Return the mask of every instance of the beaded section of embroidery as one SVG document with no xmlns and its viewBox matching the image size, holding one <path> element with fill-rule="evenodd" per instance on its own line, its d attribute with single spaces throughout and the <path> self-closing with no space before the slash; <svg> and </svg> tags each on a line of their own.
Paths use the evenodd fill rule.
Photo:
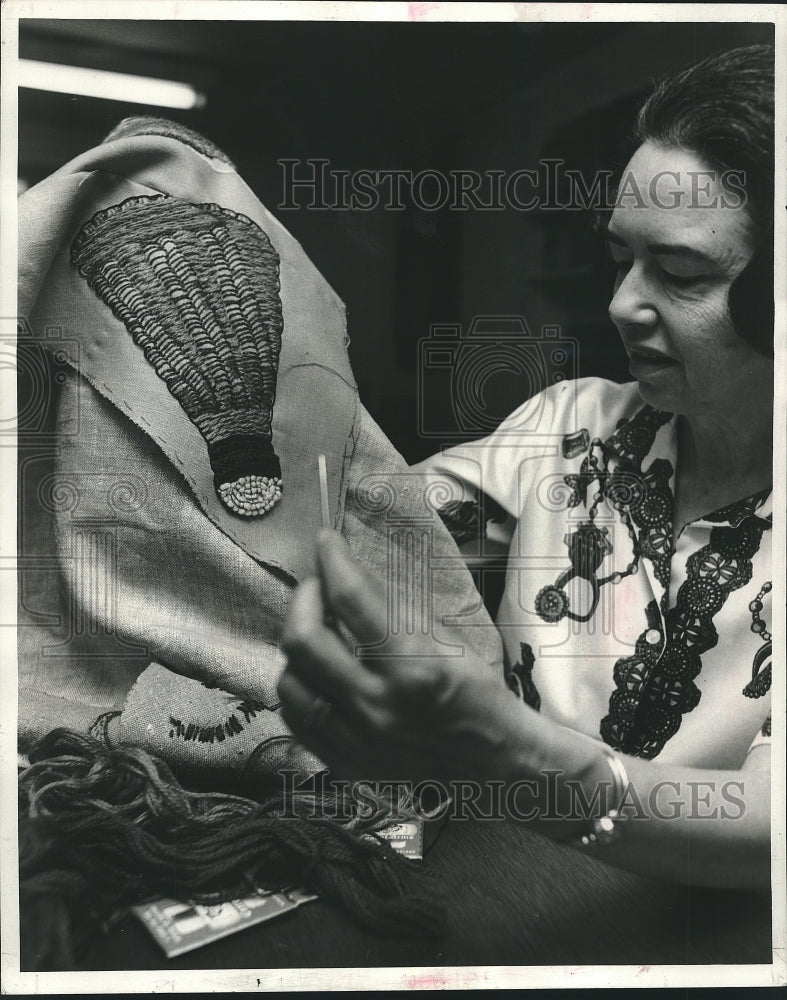
<svg viewBox="0 0 787 1000">
<path fill-rule="evenodd" d="M 163 195 L 135 197 L 101 211 L 83 226 L 72 244 L 71 261 L 89 285 L 118 318 L 205 439 L 218 497 L 231 512 L 246 517 L 264 515 L 282 496 L 281 468 L 272 443 L 272 420 L 283 324 L 279 288 L 279 257 L 265 234 L 252 220 L 214 204 L 191 204 Z"/>
</svg>

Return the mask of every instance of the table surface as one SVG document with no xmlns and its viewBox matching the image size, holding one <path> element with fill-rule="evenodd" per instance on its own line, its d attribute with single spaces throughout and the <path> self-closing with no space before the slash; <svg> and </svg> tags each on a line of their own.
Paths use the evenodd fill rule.
<svg viewBox="0 0 787 1000">
<path fill-rule="evenodd" d="M 503 965 L 658 965 L 771 963 L 771 904 L 767 895 L 731 890 L 691 888 L 654 881 L 612 868 L 573 849 L 549 841 L 512 822 L 452 821 L 444 824 L 423 863 L 437 879 L 448 907 L 448 929 L 440 941 L 397 939 L 361 928 L 333 905 L 317 900 L 270 922 L 253 927 L 169 961 L 137 919 L 130 915 L 95 941 L 82 970 L 243 969 Z"/>
</svg>

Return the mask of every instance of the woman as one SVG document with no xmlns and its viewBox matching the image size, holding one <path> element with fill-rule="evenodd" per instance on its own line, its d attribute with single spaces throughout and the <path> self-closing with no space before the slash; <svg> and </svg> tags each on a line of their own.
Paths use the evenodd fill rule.
<svg viewBox="0 0 787 1000">
<path fill-rule="evenodd" d="M 618 271 L 609 310 L 628 354 L 634 383 L 621 386 L 597 379 L 558 384 L 526 403 L 484 441 L 450 450 L 417 468 L 458 491 L 457 502 L 482 506 L 487 496 L 505 511 L 488 525 L 487 540 L 508 547 L 508 571 L 497 623 L 506 651 L 508 684 L 493 682 L 470 662 L 447 658 L 421 637 L 388 638 L 387 657 L 364 658 L 341 639 L 330 619 L 341 621 L 361 645 L 379 642 L 387 627 L 386 595 L 330 532 L 319 541 L 319 574 L 300 585 L 290 605 L 283 642 L 289 662 L 278 686 L 286 720 L 298 737 L 337 773 L 363 778 L 472 779 L 525 786 L 535 829 L 583 846 L 610 863 L 648 874 L 704 885 L 768 887 L 769 877 L 771 545 L 773 52 L 755 45 L 715 56 L 667 78 L 647 101 L 638 119 L 639 146 L 624 172 L 606 234 Z"/>
</svg>

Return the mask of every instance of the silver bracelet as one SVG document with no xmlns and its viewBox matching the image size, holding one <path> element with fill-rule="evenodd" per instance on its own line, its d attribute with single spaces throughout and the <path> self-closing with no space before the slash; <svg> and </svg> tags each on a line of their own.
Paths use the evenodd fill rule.
<svg viewBox="0 0 787 1000">
<path fill-rule="evenodd" d="M 613 804 L 604 815 L 593 821 L 591 830 L 577 838 L 574 842 L 576 847 L 586 847 L 609 844 L 618 838 L 621 832 L 620 827 L 625 820 L 620 810 L 629 785 L 629 779 L 621 754 L 604 745 L 601 748 L 612 773 L 614 783 Z"/>
</svg>

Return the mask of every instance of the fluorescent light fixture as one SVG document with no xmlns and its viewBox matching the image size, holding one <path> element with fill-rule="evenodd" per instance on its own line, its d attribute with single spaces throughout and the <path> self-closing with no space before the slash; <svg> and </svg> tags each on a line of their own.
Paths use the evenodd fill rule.
<svg viewBox="0 0 787 1000">
<path fill-rule="evenodd" d="M 91 97 L 122 102 L 181 109 L 203 108 L 205 104 L 205 96 L 189 85 L 175 81 L 156 79 L 120 73 L 32 60 L 20 59 L 18 63 L 18 85 L 24 88 Z"/>
</svg>

